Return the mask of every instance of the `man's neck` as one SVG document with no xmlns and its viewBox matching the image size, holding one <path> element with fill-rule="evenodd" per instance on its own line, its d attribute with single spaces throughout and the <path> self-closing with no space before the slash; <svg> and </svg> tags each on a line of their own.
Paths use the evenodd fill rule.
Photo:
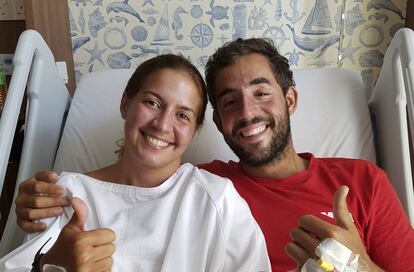
<svg viewBox="0 0 414 272">
<path fill-rule="evenodd" d="M 268 178 L 285 178 L 294 175 L 307 169 L 309 164 L 309 161 L 299 156 L 295 151 L 292 145 L 289 145 L 279 157 L 274 159 L 273 161 L 265 165 L 259 166 L 251 166 L 244 163 L 240 161 L 240 166 L 246 174 L 253 177 Z"/>
</svg>

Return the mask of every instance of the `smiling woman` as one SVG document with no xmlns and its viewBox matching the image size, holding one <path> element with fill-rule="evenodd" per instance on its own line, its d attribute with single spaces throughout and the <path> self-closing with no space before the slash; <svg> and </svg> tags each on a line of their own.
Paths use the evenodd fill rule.
<svg viewBox="0 0 414 272">
<path fill-rule="evenodd" d="M 0 260 L 0 271 L 13 271 L 17 268 L 24 268 L 29 271 L 36 254 L 33 271 L 46 271 L 51 266 L 70 271 L 138 271 L 271 271 L 263 235 L 253 218 L 246 203 L 240 197 L 229 180 L 213 175 L 190 164 L 181 164 L 181 158 L 203 120 L 207 101 L 207 94 L 203 79 L 195 67 L 183 57 L 174 55 L 160 55 L 141 64 L 129 80 L 121 101 L 120 110 L 125 123 L 124 130 L 125 138 L 119 162 L 87 174 L 62 173 L 54 188 L 66 192 L 72 207 L 67 207 L 62 215 L 46 222 L 48 229 Z"/>
</svg>

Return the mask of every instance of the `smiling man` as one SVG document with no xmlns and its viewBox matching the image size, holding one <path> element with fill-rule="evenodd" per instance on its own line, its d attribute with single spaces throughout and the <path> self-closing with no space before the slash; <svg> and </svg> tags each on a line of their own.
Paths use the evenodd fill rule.
<svg viewBox="0 0 414 272">
<path fill-rule="evenodd" d="M 298 94 L 287 59 L 280 55 L 270 40 L 258 39 L 240 39 L 222 46 L 210 58 L 206 67 L 206 79 L 210 102 L 214 107 L 213 119 L 228 145 L 239 158 L 240 162 L 227 162 L 217 161 L 201 166 L 210 171 L 231 179 L 238 191 L 247 202 L 265 236 L 273 271 L 284 271 L 295 268 L 295 262 L 301 266 L 310 258 L 315 257 L 315 247 L 325 238 L 332 237 L 344 244 L 359 256 L 360 264 L 366 265 L 369 271 L 381 271 L 381 267 L 388 271 L 412 271 L 414 267 L 414 232 L 408 221 L 384 171 L 366 161 L 335 158 L 315 158 L 311 153 L 296 154 L 290 128 L 290 116 L 294 113 L 297 106 Z M 348 207 L 345 201 L 349 188 Z M 325 214 L 335 214 L 334 219 Z"/>
</svg>

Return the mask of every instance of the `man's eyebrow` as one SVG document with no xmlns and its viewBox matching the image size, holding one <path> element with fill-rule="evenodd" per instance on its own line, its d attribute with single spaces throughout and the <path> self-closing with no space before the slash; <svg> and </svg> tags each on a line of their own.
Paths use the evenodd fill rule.
<svg viewBox="0 0 414 272">
<path fill-rule="evenodd" d="M 257 85 L 265 83 L 266 84 L 271 84 L 269 80 L 267 78 L 263 77 L 259 77 L 254 79 L 249 82 L 249 85 Z M 236 91 L 236 89 L 228 88 L 226 88 L 218 94 L 216 100 L 218 101 L 224 96 L 228 94 Z"/>
<path fill-rule="evenodd" d="M 236 91 L 236 90 L 231 88 L 227 88 L 225 89 L 218 94 L 216 100 L 218 101 L 224 96 L 231 93 Z"/>
<path fill-rule="evenodd" d="M 249 84 L 250 85 L 256 85 L 264 83 L 269 84 L 270 84 L 270 82 L 267 78 L 261 77 L 260 78 L 256 78 L 250 81 Z"/>
</svg>

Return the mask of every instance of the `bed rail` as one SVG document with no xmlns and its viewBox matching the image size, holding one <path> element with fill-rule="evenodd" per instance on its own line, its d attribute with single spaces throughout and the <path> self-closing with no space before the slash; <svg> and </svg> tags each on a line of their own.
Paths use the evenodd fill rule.
<svg viewBox="0 0 414 272">
<path fill-rule="evenodd" d="M 13 61 L 14 69 L 3 111 L 0 120 L 0 190 L 2 189 L 14 134 L 26 86 L 27 86 L 27 94 L 26 125 L 21 159 L 16 182 L 16 187 L 13 199 L 15 198 L 19 183 L 40 169 L 52 169 L 55 155 L 59 142 L 60 134 L 65 112 L 70 99 L 68 92 L 56 69 L 54 57 L 47 45 L 39 33 L 33 30 L 27 30 L 20 35 Z M 5 255 L 21 243 L 23 239 L 23 233 L 18 231 L 16 224 L 15 206 L 13 201 L 7 222 L 0 244 L 0 257 Z"/>
<path fill-rule="evenodd" d="M 405 28 L 398 31 L 393 38 L 384 58 L 384 63 L 374 91 L 369 103 L 375 119 L 374 123 L 376 127 L 376 136 L 378 144 L 377 148 L 378 160 L 379 164 L 387 173 L 399 197 L 413 227 L 414 225 L 414 197 L 412 171 L 410 156 L 409 136 L 413 144 L 414 128 L 414 99 L 413 95 L 414 87 L 414 32 L 410 29 Z"/>
</svg>

